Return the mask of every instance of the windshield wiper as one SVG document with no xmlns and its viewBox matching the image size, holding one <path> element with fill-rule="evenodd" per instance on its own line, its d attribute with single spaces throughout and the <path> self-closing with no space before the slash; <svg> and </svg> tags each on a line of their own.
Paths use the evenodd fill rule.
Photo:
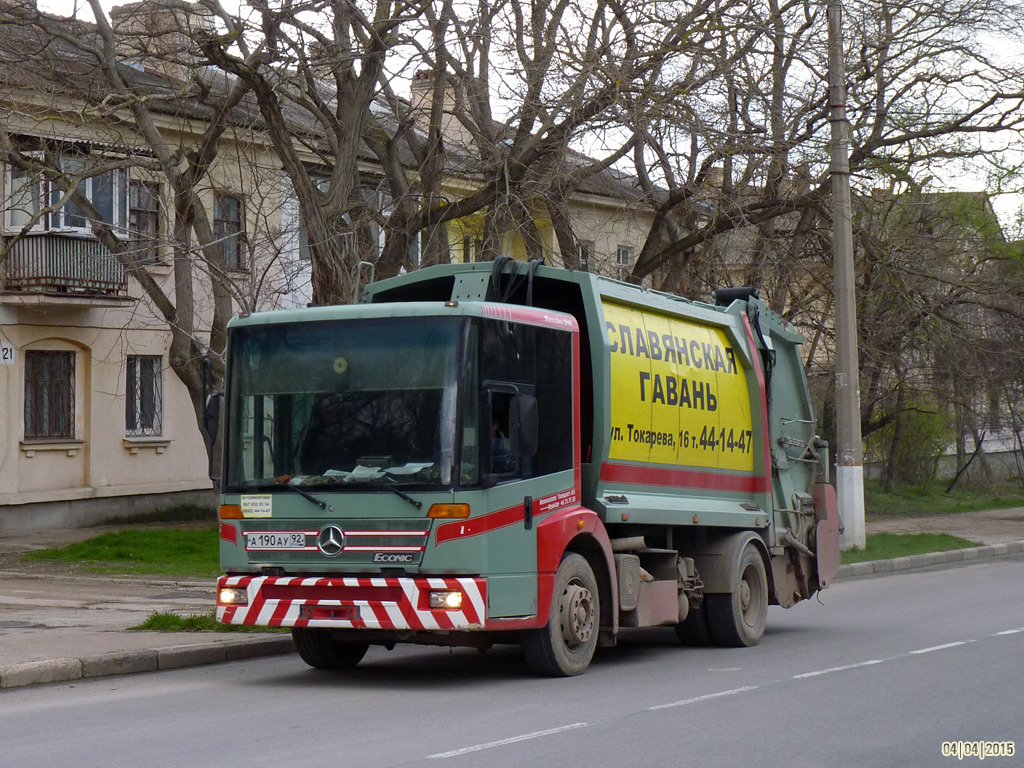
<svg viewBox="0 0 1024 768">
<path fill-rule="evenodd" d="M 387 489 L 414 506 L 419 510 L 422 508 L 422 502 L 420 502 L 394 486 L 385 484 L 381 484 L 382 487 Z"/>
<path fill-rule="evenodd" d="M 290 479 L 276 478 L 275 483 L 279 486 L 283 486 L 307 499 L 318 506 L 322 510 L 333 512 L 334 507 L 319 499 L 304 489 L 292 483 Z M 367 488 L 383 488 L 393 493 L 418 509 L 422 509 L 422 503 L 394 486 L 384 483 L 376 484 L 360 483 L 358 487 Z M 339 481 L 334 483 L 330 483 L 329 487 L 336 488 L 351 487 L 356 484 Z M 320 486 L 327 487 L 328 483 Z"/>
<path fill-rule="evenodd" d="M 287 488 L 291 491 L 296 493 L 318 506 L 321 510 L 329 512 L 334 512 L 334 507 L 329 505 L 298 486 L 291 483 L 290 479 L 275 478 L 275 482 L 279 485 Z"/>
</svg>

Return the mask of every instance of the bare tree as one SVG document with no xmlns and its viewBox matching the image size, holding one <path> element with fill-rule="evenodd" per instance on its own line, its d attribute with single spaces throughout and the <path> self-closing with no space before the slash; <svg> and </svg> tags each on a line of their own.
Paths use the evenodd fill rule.
<svg viewBox="0 0 1024 768">
<path fill-rule="evenodd" d="M 448 259 L 447 226 L 478 218 L 476 258 L 494 258 L 510 236 L 521 238 L 530 257 L 548 257 L 538 229 L 539 218 L 552 222 L 563 263 L 574 264 L 577 237 L 567 215 L 567 202 L 584 181 L 606 171 L 638 144 L 638 132 L 621 126 L 643 116 L 638 105 L 662 87 L 663 71 L 691 69 L 693 82 L 707 79 L 706 43 L 717 27 L 715 3 L 653 5 L 639 0 L 524 5 L 506 0 L 486 0 L 469 7 L 446 0 L 414 0 L 407 2 L 338 0 L 279 6 L 253 3 L 247 23 L 234 19 L 226 34 L 209 34 L 200 41 L 206 57 L 250 87 L 297 196 L 312 252 L 315 302 L 350 301 L 357 260 L 376 262 L 378 277 L 416 266 L 409 252 L 422 243 L 422 264 Z M 569 149 L 588 140 L 604 142 L 610 151 L 596 163 Z M 414 84 L 411 101 L 400 96 L 408 79 Z M 375 244 L 378 230 L 385 239 L 379 255 Z"/>
<path fill-rule="evenodd" d="M 732 254 L 737 271 L 780 294 L 774 302 L 783 307 L 792 299 L 787 288 L 806 279 L 798 265 L 808 256 L 802 250 L 828 219 L 826 51 L 823 5 L 799 0 L 783 3 L 772 1 L 727 10 L 714 48 L 719 74 L 700 89 L 676 89 L 686 96 L 660 104 L 645 121 L 645 151 L 636 153 L 637 175 L 656 179 L 668 189 L 656 210 L 656 225 L 632 272 L 636 281 L 664 268 L 683 279 L 684 290 L 706 289 L 701 280 L 714 249 L 706 244 L 737 228 L 751 228 L 744 254 Z M 983 155 L 988 151 L 980 137 L 1003 135 L 1024 125 L 1024 70 L 1018 58 L 994 59 L 986 43 L 995 34 L 1019 40 L 1022 26 L 1021 7 L 1001 0 L 957 0 L 932 3 L 891 2 L 849 3 L 845 6 L 848 108 L 852 125 L 851 172 L 862 193 L 880 184 L 900 190 Z M 708 178 L 712 165 L 724 169 L 721 177 Z"/>
</svg>

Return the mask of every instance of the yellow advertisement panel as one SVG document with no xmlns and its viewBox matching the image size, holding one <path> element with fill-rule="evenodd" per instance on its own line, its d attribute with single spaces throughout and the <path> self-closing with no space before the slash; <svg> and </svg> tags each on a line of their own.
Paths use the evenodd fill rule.
<svg viewBox="0 0 1024 768">
<path fill-rule="evenodd" d="M 705 468 L 753 471 L 753 456 L 750 394 L 742 359 L 723 330 L 684 319 L 605 302 L 606 338 L 611 360 L 611 459 Z"/>
<path fill-rule="evenodd" d="M 613 414 L 617 413 L 620 421 L 613 420 L 613 424 L 629 425 L 628 429 L 640 425 L 649 425 L 653 422 L 652 409 L 652 402 L 649 398 L 631 397 L 621 397 L 615 382 L 617 377 L 632 382 L 649 380 L 651 373 L 651 361 L 648 355 L 624 354 L 616 359 L 617 367 L 613 364 L 612 402 Z M 635 335 L 642 337 L 644 325 L 642 311 L 622 306 L 616 306 L 615 321 L 616 327 L 630 329 L 624 337 L 623 348 L 633 349 L 632 345 Z M 630 443 L 630 460 L 651 462 L 651 441 Z M 606 321 L 612 322 L 608 315 L 608 305 L 605 305 Z"/>
</svg>

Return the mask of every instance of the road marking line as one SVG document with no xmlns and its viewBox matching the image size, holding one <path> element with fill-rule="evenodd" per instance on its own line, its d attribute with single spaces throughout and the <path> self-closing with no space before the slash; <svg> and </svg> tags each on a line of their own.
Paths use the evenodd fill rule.
<svg viewBox="0 0 1024 768">
<path fill-rule="evenodd" d="M 592 723 L 578 722 L 567 725 L 458 749 L 446 752 L 429 755 L 427 759 L 440 759 L 456 757 L 502 746 L 513 744 L 581 728 L 589 727 Z M 907 658 L 911 655 L 919 655 L 961 646 L 976 642 L 974 638 L 911 651 L 901 655 L 883 659 L 873 659 L 862 662 L 794 675 L 791 679 L 797 680 L 806 679 L 835 672 L 857 669 Z M 647 707 L 645 711 L 658 711 L 713 700 L 759 689 L 783 681 L 775 680 L 759 685 L 741 687 L 668 703 Z M 1024 633 L 1024 628 L 1014 628 L 989 635 L 992 637 Z M 732 671 L 732 668 L 724 669 L 719 668 L 708 671 Z"/>
<path fill-rule="evenodd" d="M 455 757 L 497 747 L 542 737 L 589 726 L 589 723 L 579 722 L 547 730 L 534 732 L 496 741 L 463 748 L 447 752 L 429 755 L 427 759 L 439 759 Z"/>
<path fill-rule="evenodd" d="M 832 668 L 794 675 L 792 679 L 804 679 L 826 674 L 869 666 L 879 664 L 884 662 L 884 660 L 873 659 L 863 662 L 853 664 L 834 667 Z"/>
<path fill-rule="evenodd" d="M 916 650 L 909 652 L 910 655 L 918 655 L 960 646 L 965 645 L 971 642 L 975 642 L 972 640 L 968 640 L 964 641 L 958 641 L 922 649 Z"/>
<path fill-rule="evenodd" d="M 648 707 L 646 711 L 654 711 L 683 706 L 732 695 L 745 692 L 756 690 L 762 686 L 745 686 L 740 688 L 709 694 L 689 699 Z"/>
</svg>

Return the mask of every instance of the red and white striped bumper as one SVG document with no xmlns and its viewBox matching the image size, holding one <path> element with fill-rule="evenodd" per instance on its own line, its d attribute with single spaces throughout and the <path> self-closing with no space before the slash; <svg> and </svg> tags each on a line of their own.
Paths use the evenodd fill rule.
<svg viewBox="0 0 1024 768">
<path fill-rule="evenodd" d="M 225 587 L 246 589 L 248 605 L 217 605 L 217 620 L 226 624 L 284 627 L 307 627 L 400 630 L 482 630 L 486 621 L 486 580 L 481 578 L 398 578 L 229 576 L 218 579 L 218 593 Z M 433 590 L 462 591 L 462 606 L 460 610 L 430 609 L 429 596 Z"/>
</svg>

